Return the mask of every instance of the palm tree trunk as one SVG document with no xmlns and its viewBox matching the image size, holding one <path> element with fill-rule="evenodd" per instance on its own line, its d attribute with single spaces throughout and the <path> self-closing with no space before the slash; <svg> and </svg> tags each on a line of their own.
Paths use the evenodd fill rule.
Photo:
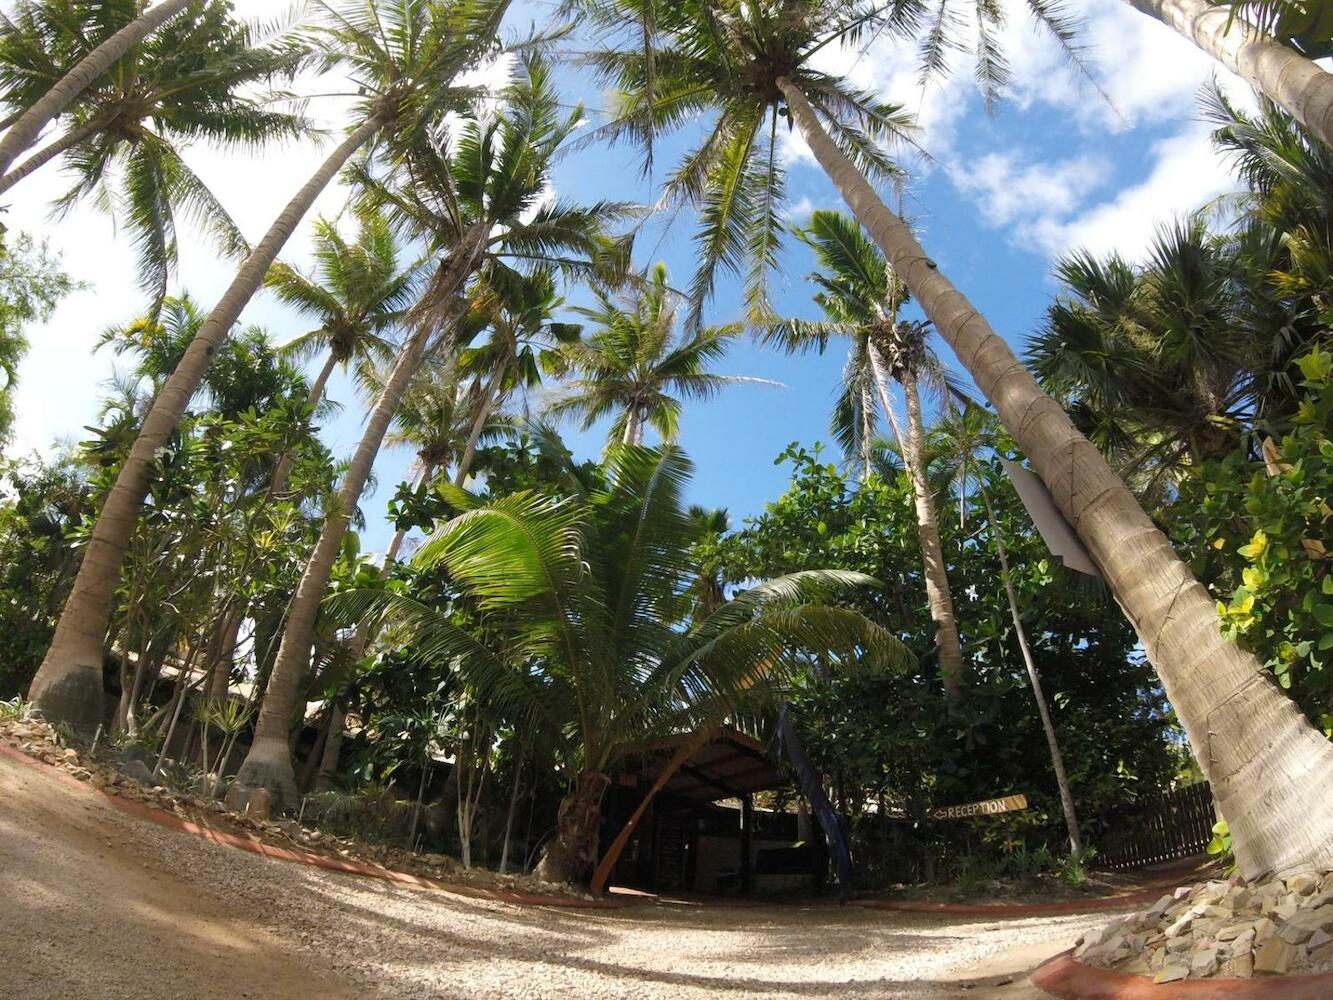
<svg viewBox="0 0 1333 1000">
<path fill-rule="evenodd" d="M 627 412 L 625 428 L 622 437 L 622 444 L 631 445 L 636 443 L 638 418 L 637 411 L 632 408 Z"/>
<path fill-rule="evenodd" d="M 317 613 L 342 544 L 351 515 L 356 508 L 389 425 L 406 390 L 419 367 L 433 327 L 422 322 L 399 357 L 372 410 L 368 424 L 339 489 L 334 508 L 327 514 L 318 540 L 290 605 L 278 655 L 267 685 L 252 747 L 237 776 L 236 783 L 248 789 L 267 788 L 278 808 L 292 804 L 297 796 L 288 743 L 289 722 L 301 681 L 308 671 Z"/>
<path fill-rule="evenodd" d="M 345 713 L 339 701 L 335 699 L 331 706 L 327 735 L 322 750 L 319 768 L 315 781 L 315 792 L 328 791 L 332 787 L 339 763 L 345 718 Z"/>
<path fill-rule="evenodd" d="M 1207 0 L 1126 0 L 1131 6 L 1173 28 L 1223 65 L 1246 80 L 1300 122 L 1325 144 L 1333 146 L 1333 76 L 1295 50 L 1258 30 L 1239 16 L 1234 16 L 1231 5 L 1211 3 Z"/>
<path fill-rule="evenodd" d="M 934 505 L 924 467 L 924 428 L 915 378 L 908 373 L 901 381 L 906 402 L 907 430 L 903 456 L 913 489 L 929 610 L 936 625 L 936 637 L 941 675 L 949 707 L 955 707 L 961 695 L 965 667 Z M 882 403 L 897 433 L 896 423 L 887 389 L 887 378 L 878 347 L 872 343 L 868 347 Z"/>
<path fill-rule="evenodd" d="M 11 171 L 0 178 L 0 193 L 6 192 L 17 183 L 66 151 L 101 130 L 105 124 L 103 120 L 95 118 L 81 126 L 70 130 L 29 157 Z"/>
<path fill-rule="evenodd" d="M 331 351 L 319 373 L 311 385 L 307 403 L 312 409 L 318 406 L 324 395 L 327 382 L 338 362 Z M 275 470 L 268 492 L 269 496 L 278 496 L 286 490 L 294 462 L 291 454 L 288 452 L 283 454 Z"/>
<path fill-rule="evenodd" d="M 886 207 L 863 176 L 830 139 L 803 94 L 784 78 L 778 79 L 794 122 L 837 188 L 987 398 L 1093 556 L 1139 636 L 1190 739 L 1196 757 L 1209 780 L 1220 811 L 1229 822 L 1239 868 L 1247 878 L 1306 867 L 1333 867 L 1333 745 L 1319 734 L 1251 654 L 1222 637 L 1214 602 L 1093 445 L 1077 431 L 1058 403 L 1046 395 L 1005 342 L 927 256 L 907 225 Z"/>
<path fill-rule="evenodd" d="M 497 367 L 488 380 L 482 391 L 482 396 L 478 404 L 478 411 L 471 427 L 464 450 L 459 459 L 454 479 L 454 485 L 461 487 L 469 474 L 475 455 L 480 437 L 497 401 L 499 384 L 503 369 Z"/>
<path fill-rule="evenodd" d="M 611 778 L 599 771 L 587 770 L 579 775 L 575 789 L 563 799 L 559 806 L 556 835 L 548 845 L 535 870 L 536 878 L 546 882 L 583 884 L 592 872 L 597 853 L 602 800 Z"/>
<path fill-rule="evenodd" d="M 345 140 L 295 196 L 242 265 L 232 283 L 191 342 L 179 364 L 154 401 L 141 430 L 103 506 L 49 648 L 29 690 L 33 706 L 48 719 L 68 724 L 77 734 L 91 734 L 101 719 L 103 697 L 101 675 L 102 652 L 124 556 L 149 486 L 158 450 L 166 443 L 221 345 L 242 311 L 261 284 L 268 269 L 314 201 L 353 154 L 373 137 L 386 119 L 377 113 Z"/>
<path fill-rule="evenodd" d="M 512 782 L 511 795 L 506 818 L 502 843 L 501 857 L 499 861 L 498 870 L 501 874 L 505 874 L 508 869 L 511 839 L 520 796 L 521 778 L 524 761 L 524 756 L 521 750 L 516 762 Z"/>
<path fill-rule="evenodd" d="M 1072 851 L 1075 856 L 1081 855 L 1083 849 L 1072 792 L 1064 765 L 1064 761 L 1022 620 L 1012 580 L 1006 548 L 986 487 L 978 483 L 987 515 L 991 535 L 996 545 L 1001 568 L 1001 574 L 1015 631 L 1047 741 Z"/>
<path fill-rule="evenodd" d="M 135 45 L 188 6 L 191 0 L 163 0 L 158 4 L 112 35 L 91 51 L 44 95 L 18 118 L 0 140 L 0 176 L 6 175 L 15 159 L 33 144 L 47 124 L 64 112 L 80 93 L 102 76 Z"/>
</svg>

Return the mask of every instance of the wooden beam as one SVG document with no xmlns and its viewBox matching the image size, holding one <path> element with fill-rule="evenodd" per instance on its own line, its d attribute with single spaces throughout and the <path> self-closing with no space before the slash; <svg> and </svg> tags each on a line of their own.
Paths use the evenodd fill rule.
<svg viewBox="0 0 1333 1000">
<path fill-rule="evenodd" d="M 745 794 L 741 799 L 740 862 L 740 887 L 742 892 L 749 892 L 752 887 L 752 838 L 754 821 L 753 800 L 751 794 Z"/>
<path fill-rule="evenodd" d="M 744 793 L 713 778 L 698 769 L 683 763 L 680 767 L 680 771 L 702 784 L 719 791 L 729 797 L 741 797 Z"/>
<path fill-rule="evenodd" d="M 608 849 L 594 873 L 590 888 L 593 893 L 603 892 L 610 877 L 634 830 L 656 795 L 690 758 L 703 746 L 712 740 L 718 727 L 712 726 L 698 730 L 689 741 L 682 744 L 658 776 L 634 812 Z"/>
</svg>

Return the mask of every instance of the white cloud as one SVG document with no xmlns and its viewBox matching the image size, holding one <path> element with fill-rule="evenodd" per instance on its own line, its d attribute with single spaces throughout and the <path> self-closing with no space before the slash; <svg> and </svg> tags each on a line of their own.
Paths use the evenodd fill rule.
<svg viewBox="0 0 1333 1000">
<path fill-rule="evenodd" d="M 1237 186 L 1224 161 L 1212 150 L 1207 128 L 1198 124 L 1152 146 L 1149 152 L 1152 168 L 1143 181 L 1108 200 L 1060 220 L 1052 215 L 1031 220 L 1026 232 L 1027 238 L 1053 256 L 1074 249 L 1084 249 L 1100 254 L 1115 250 L 1132 259 L 1141 256 L 1159 227 L 1196 209 Z"/>
<path fill-rule="evenodd" d="M 947 168 L 949 177 L 960 190 L 976 199 L 987 222 L 996 227 L 1024 221 L 1034 216 L 1066 216 L 1078 206 L 1088 194 L 1104 183 L 1110 172 L 1109 161 L 1086 155 L 1062 161 L 1021 164 L 1017 153 L 990 153 L 975 161 L 952 159 Z"/>
</svg>

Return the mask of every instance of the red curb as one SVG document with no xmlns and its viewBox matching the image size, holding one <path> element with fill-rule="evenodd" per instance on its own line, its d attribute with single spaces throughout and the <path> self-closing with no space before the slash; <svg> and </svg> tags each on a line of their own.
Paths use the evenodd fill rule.
<svg viewBox="0 0 1333 1000">
<path fill-rule="evenodd" d="M 1048 914 L 1062 914 L 1117 909 L 1140 904 L 1156 902 L 1163 894 L 1162 887 L 1108 897 L 1093 897 L 1083 900 L 1022 904 L 969 904 L 908 900 L 884 900 L 872 899 L 852 900 L 851 905 L 880 910 L 1002 917 L 1018 917 Z"/>
<path fill-rule="evenodd" d="M 51 776 L 69 786 L 104 799 L 116 809 L 168 828 L 193 835 L 223 845 L 274 859 L 464 896 L 525 905 L 589 909 L 618 909 L 633 905 L 633 900 L 622 898 L 585 900 L 569 897 L 547 896 L 453 884 L 389 869 L 382 866 L 332 857 L 303 850 L 278 847 L 251 835 L 238 835 L 203 824 L 187 820 L 167 812 L 95 787 L 30 756 L 0 740 L 0 755 L 27 766 L 51 772 Z"/>
<path fill-rule="evenodd" d="M 1050 995 L 1068 1000 L 1326 1000 L 1333 995 L 1333 974 L 1245 979 L 1184 980 L 1166 984 L 1158 984 L 1148 977 L 1128 974 L 1086 965 L 1075 960 L 1071 951 L 1065 951 L 1040 966 L 1030 975 L 1031 982 Z"/>
</svg>

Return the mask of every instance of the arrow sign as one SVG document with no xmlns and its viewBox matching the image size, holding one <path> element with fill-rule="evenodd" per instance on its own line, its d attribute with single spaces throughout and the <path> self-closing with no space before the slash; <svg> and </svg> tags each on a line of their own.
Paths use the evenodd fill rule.
<svg viewBox="0 0 1333 1000">
<path fill-rule="evenodd" d="M 960 819 L 986 815 L 986 816 L 1024 810 L 1029 806 L 1025 795 L 1018 794 L 1001 798 L 970 803 L 936 808 L 930 811 L 929 817 L 936 820 Z"/>
</svg>

